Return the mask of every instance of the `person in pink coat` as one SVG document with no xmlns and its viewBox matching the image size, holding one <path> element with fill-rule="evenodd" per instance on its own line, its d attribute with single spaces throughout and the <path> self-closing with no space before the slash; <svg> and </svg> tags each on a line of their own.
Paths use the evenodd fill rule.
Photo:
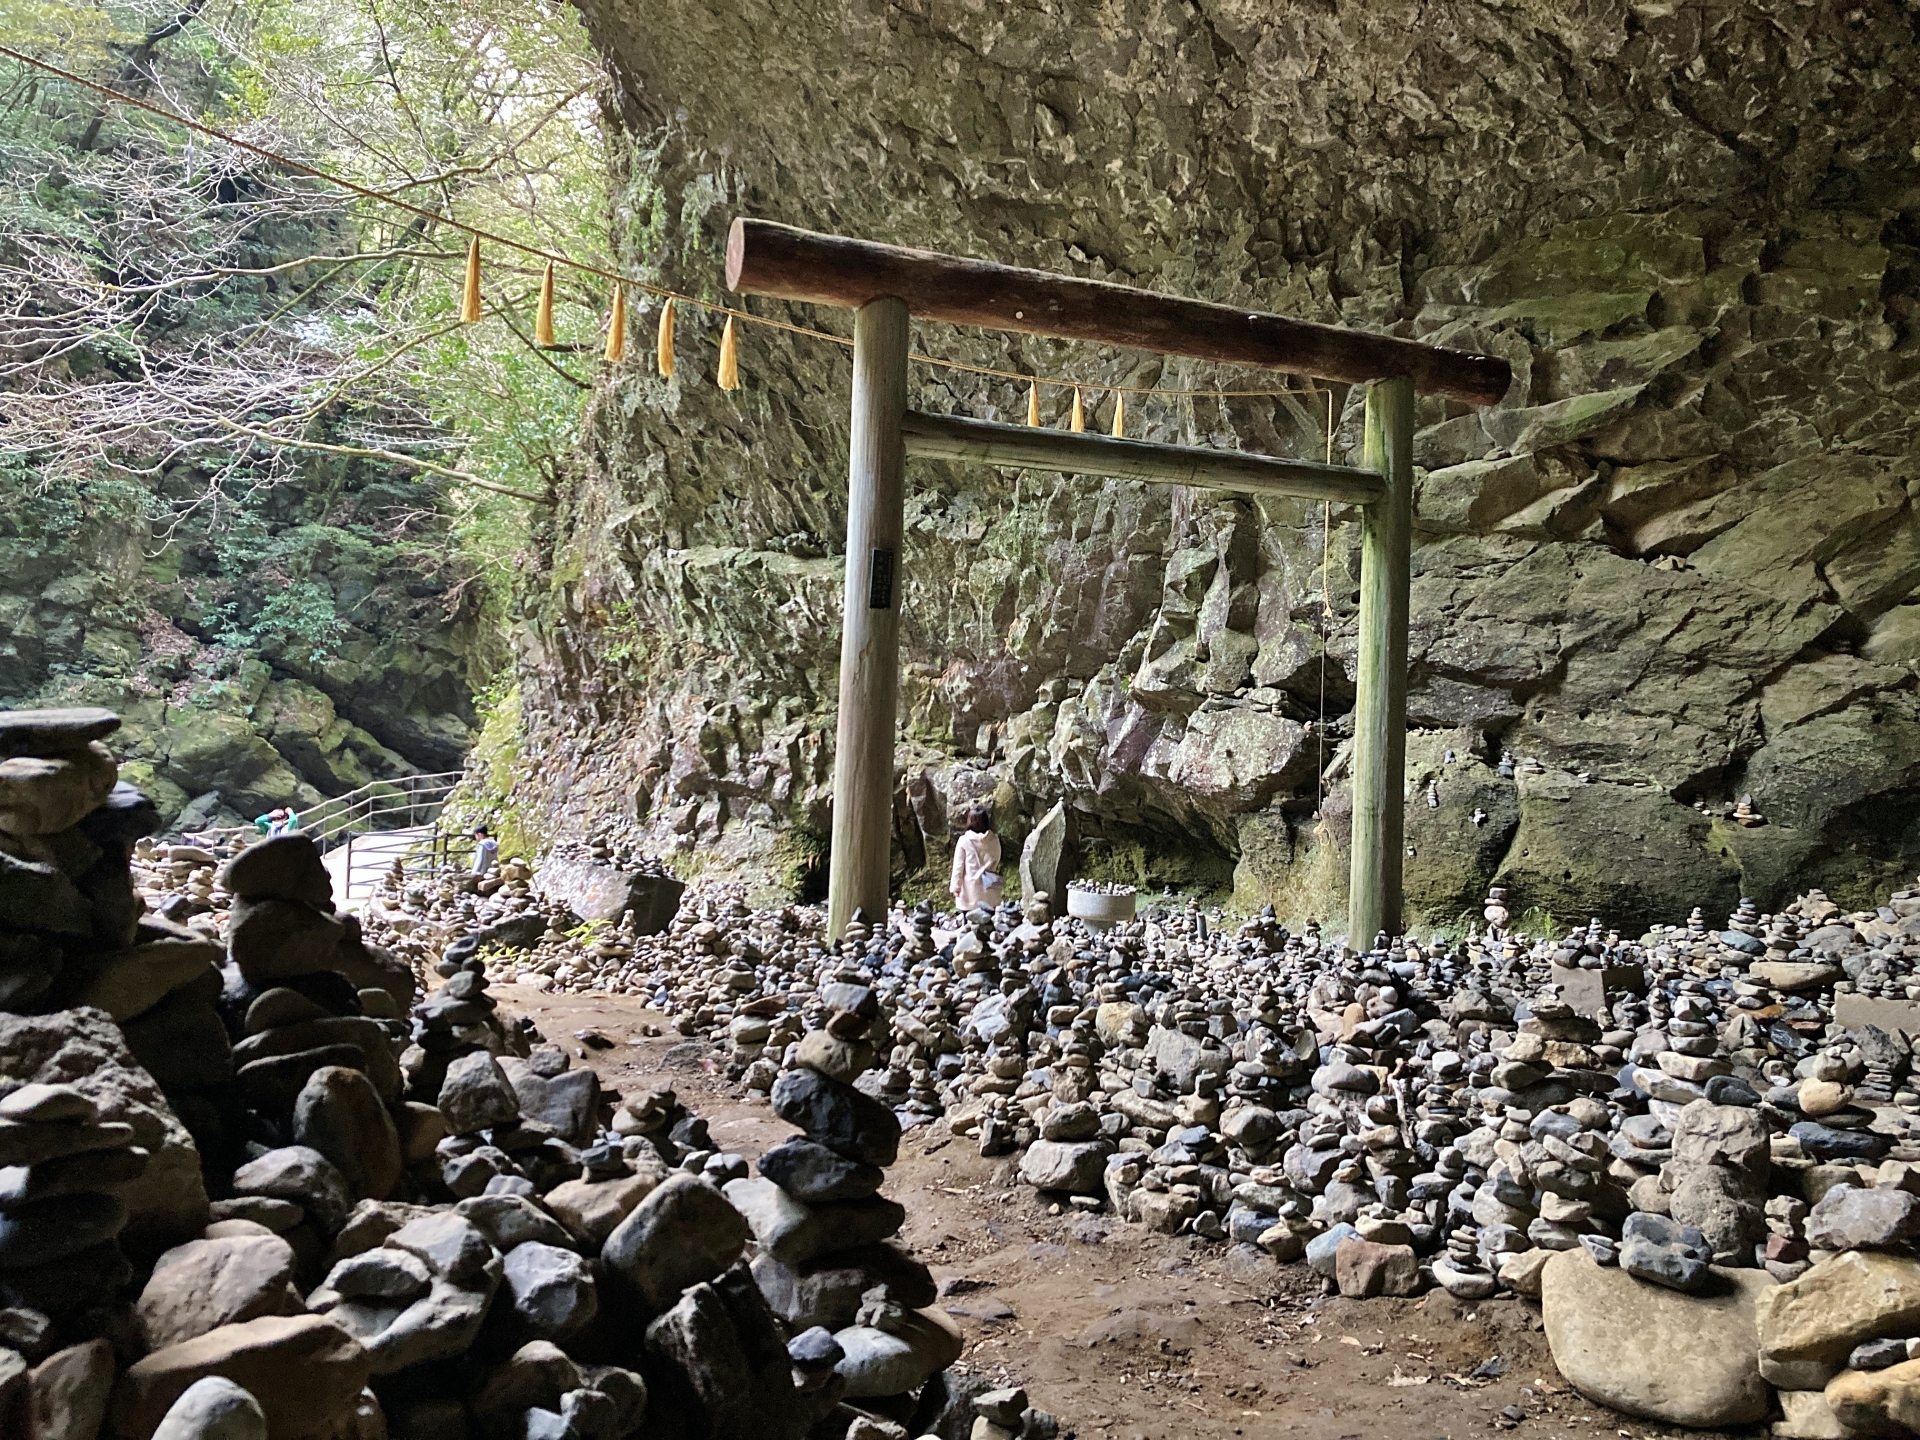
<svg viewBox="0 0 1920 1440">
<path fill-rule="evenodd" d="M 1004 899 L 1004 887 L 1000 869 L 1002 852 L 1000 839 L 992 831 L 988 811 L 975 806 L 966 813 L 966 827 L 956 843 L 949 889 L 962 915 L 980 907 L 996 908 Z"/>
</svg>

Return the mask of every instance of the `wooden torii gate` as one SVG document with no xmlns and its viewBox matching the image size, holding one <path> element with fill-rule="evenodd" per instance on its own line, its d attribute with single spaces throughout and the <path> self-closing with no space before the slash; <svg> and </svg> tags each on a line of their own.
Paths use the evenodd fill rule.
<svg viewBox="0 0 1920 1440">
<path fill-rule="evenodd" d="M 855 310 L 848 520 L 829 888 L 829 932 L 837 939 L 858 908 L 878 919 L 888 906 L 898 679 L 899 558 L 902 546 L 905 460 L 912 456 L 1323 500 L 1364 506 L 1355 729 L 1349 943 L 1362 949 L 1379 930 L 1400 930 L 1404 841 L 1404 762 L 1412 501 L 1413 400 L 1418 391 L 1483 406 L 1500 400 L 1512 379 L 1506 360 L 1110 284 L 812 232 L 740 217 L 728 236 L 726 283 L 735 291 Z M 906 403 L 910 317 L 1069 339 L 1367 384 L 1364 469 L 911 412 Z"/>
</svg>

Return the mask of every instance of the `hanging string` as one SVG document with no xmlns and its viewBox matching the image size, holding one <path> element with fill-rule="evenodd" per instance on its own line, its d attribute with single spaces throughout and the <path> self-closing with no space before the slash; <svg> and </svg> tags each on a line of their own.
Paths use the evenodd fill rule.
<svg viewBox="0 0 1920 1440">
<path fill-rule="evenodd" d="M 540 290 L 534 330 L 535 345 L 540 348 L 551 349 L 555 345 L 553 318 L 554 292 L 554 263 L 548 260 L 544 270 Z"/>
<path fill-rule="evenodd" d="M 604 358 L 609 363 L 618 363 L 624 360 L 626 344 L 626 307 L 624 286 L 616 285 L 613 292 L 613 298 L 609 322 L 609 329 Z"/>
<path fill-rule="evenodd" d="M 684 302 L 712 314 L 851 349 L 849 337 L 719 304 L 628 276 L 471 224 L 297 160 L 83 76 L 1 43 L 0 55 L 91 92 L 113 104 L 137 110 L 258 157 L 288 171 L 469 236 L 467 284 L 462 292 L 461 319 L 471 324 L 483 317 L 477 288 L 479 242 L 498 245 L 531 258 L 586 274 L 670 302 Z M 1124 417 L 1124 394 L 1149 395 L 1164 398 L 1267 398 L 1331 392 L 1319 386 L 1290 384 L 1277 387 L 1226 389 L 1204 387 L 1163 389 L 1152 386 L 1110 385 L 1092 387 L 1116 394 L 1118 417 Z M 1028 383 L 1031 392 L 1041 385 L 1071 388 L 1086 383 L 1058 377 L 1044 377 L 912 351 L 908 357 L 913 363 L 991 378 Z M 671 375 L 670 339 L 661 374 Z M 1030 409 L 1037 410 L 1037 394 L 1031 394 Z"/>
</svg>

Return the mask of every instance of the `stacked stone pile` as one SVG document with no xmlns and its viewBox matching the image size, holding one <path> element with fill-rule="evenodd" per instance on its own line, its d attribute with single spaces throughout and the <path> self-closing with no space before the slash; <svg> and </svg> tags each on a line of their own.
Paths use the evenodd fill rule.
<svg viewBox="0 0 1920 1440">
<path fill-rule="evenodd" d="M 819 992 L 826 1022 L 799 1042 L 797 1064 L 772 1087 L 774 1112 L 803 1132 L 759 1158 L 760 1179 L 736 1179 L 725 1186 L 727 1196 L 750 1221 L 758 1248 L 752 1274 L 781 1316 L 811 1348 L 821 1386 L 808 1392 L 821 1415 L 842 1397 L 891 1402 L 906 1414 L 929 1378 L 958 1359 L 962 1341 L 949 1319 L 931 1308 L 936 1290 L 926 1267 L 889 1242 L 906 1220 L 904 1207 L 878 1193 L 897 1154 L 902 1127 L 891 1109 L 853 1084 L 869 1069 L 874 1053 L 868 1037 L 880 1007 L 874 992 L 856 979 L 837 979 Z M 824 1369 L 824 1356 L 838 1353 L 833 1371 Z"/>
<path fill-rule="evenodd" d="M 1552 1332 L 1574 1337 L 1609 1315 L 1718 1335 L 1760 1320 L 1763 1291 L 1788 1290 L 1852 1254 L 1906 1255 L 1906 1178 L 1920 1161 L 1920 1108 L 1908 1038 L 1920 1025 L 1906 982 L 1920 953 L 1920 890 L 1899 892 L 1875 910 L 1847 912 L 1816 890 L 1771 915 L 1746 900 L 1716 929 L 1701 915 L 1627 939 L 1597 920 L 1559 940 L 1517 934 L 1503 893 L 1490 894 L 1483 923 L 1462 940 L 1378 937 L 1358 954 L 1267 915 L 1232 924 L 1191 909 L 1160 909 L 1105 931 L 1051 918 L 1044 900 L 956 918 L 902 911 L 829 944 L 814 910 L 755 911 L 721 888 L 695 887 L 663 935 L 598 958 L 577 944 L 555 973 L 649 997 L 750 1087 L 782 1096 L 824 1074 L 889 1108 L 903 1128 L 937 1119 L 990 1154 L 1017 1156 L 1020 1175 L 1052 1202 L 1244 1248 L 1247 1262 L 1304 1260 L 1346 1295 L 1410 1294 L 1435 1284 L 1468 1301 L 1506 1290 L 1544 1299 Z M 1737 1424 L 1893 1353 L 1906 1334 L 1875 1320 L 1823 1377 L 1771 1366 L 1633 1363 L 1591 1338 L 1565 1339 L 1567 1374 L 1589 1394 L 1634 1413 L 1692 1424 Z M 741 1188 L 742 1206 L 770 1236 L 805 1235 L 805 1200 L 765 1171 Z M 788 1303 L 795 1266 L 762 1256 L 776 1306 Z M 1792 1399 L 1787 1433 L 1817 1433 L 1813 1400 Z M 843 1327 L 856 1278 L 847 1278 L 827 1328 Z"/>
<path fill-rule="evenodd" d="M 444 984 L 417 1000 L 414 966 L 366 940 L 354 916 L 337 911 L 318 852 L 304 835 L 262 840 L 219 862 L 209 851 L 145 842 L 152 807 L 96 770 L 111 715 L 0 716 L 0 735 L 34 762 L 4 776 L 0 927 L 15 1013 L 0 1013 L 0 1434 L 171 1440 L 618 1440 L 625 1436 L 803 1435 L 815 1419 L 839 1436 L 876 1397 L 907 1417 L 928 1406 L 966 1404 L 938 1372 L 957 1354 L 957 1337 L 899 1302 L 932 1300 L 927 1272 L 902 1251 L 834 1257 L 859 1286 L 841 1331 L 880 1357 L 775 1313 L 749 1265 L 768 1249 L 720 1188 L 746 1179 L 746 1161 L 715 1151 L 704 1123 L 664 1087 L 623 1098 L 496 1007 L 483 959 L 489 927 L 468 924 L 428 961 Z M 829 1105 L 818 1136 L 891 1160 L 900 1129 L 890 1109 L 823 1075 L 862 1108 L 852 1125 Z M 874 1241 L 899 1229 L 900 1208 L 870 1195 L 825 1209 L 815 1229 L 866 1209 Z M 917 1325 L 953 1342 L 932 1359 L 919 1339 L 910 1376 L 891 1346 Z M 878 1005 L 862 991 L 847 1011 L 878 1025 Z M 886 1361 L 895 1384 L 876 1391 L 864 1377 Z"/>
</svg>

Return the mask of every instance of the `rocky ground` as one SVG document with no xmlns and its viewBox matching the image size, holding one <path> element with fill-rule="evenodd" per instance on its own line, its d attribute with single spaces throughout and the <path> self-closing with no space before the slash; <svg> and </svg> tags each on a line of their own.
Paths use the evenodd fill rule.
<svg viewBox="0 0 1920 1440">
<path fill-rule="evenodd" d="M 13 712 L 0 719 L 0 1162 L 0 1400 L 49 1434 L 338 1440 L 778 1434 L 848 1437 L 1224 1434 L 1421 1435 L 1522 1427 L 1567 1435 L 1676 1426 L 1807 1439 L 1920 1431 L 1920 1108 L 1907 1037 L 1920 1027 L 1920 890 L 1850 913 L 1812 889 L 1774 915 L 1752 905 L 1623 938 L 1598 922 L 1561 938 L 1520 934 L 1498 890 L 1464 939 L 1378 936 L 1365 953 L 1277 921 L 1158 906 L 1096 926 L 1053 917 L 1046 899 L 960 916 L 901 910 L 830 942 L 817 908 L 752 909 L 730 885 L 688 886 L 617 845 L 580 845 L 481 879 L 394 876 L 359 915 L 338 911 L 312 843 L 286 836 L 225 856 L 150 839 L 152 808 L 115 777 L 105 712 Z"/>
</svg>

